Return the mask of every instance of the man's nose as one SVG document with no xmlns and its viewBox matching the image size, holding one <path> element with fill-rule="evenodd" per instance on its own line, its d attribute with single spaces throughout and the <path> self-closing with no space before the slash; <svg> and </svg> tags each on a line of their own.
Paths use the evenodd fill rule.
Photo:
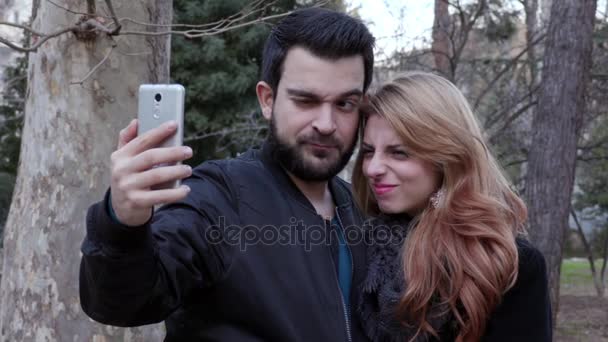
<svg viewBox="0 0 608 342">
<path fill-rule="evenodd" d="M 335 132 L 337 128 L 334 112 L 332 105 L 328 103 L 324 103 L 319 107 L 319 111 L 316 118 L 313 122 L 313 128 L 323 135 L 330 135 Z"/>
</svg>

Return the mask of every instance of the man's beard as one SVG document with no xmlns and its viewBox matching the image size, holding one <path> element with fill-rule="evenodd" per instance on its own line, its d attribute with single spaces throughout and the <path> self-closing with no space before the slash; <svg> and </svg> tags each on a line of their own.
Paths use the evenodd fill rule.
<svg viewBox="0 0 608 342">
<path fill-rule="evenodd" d="M 325 136 L 315 133 L 297 139 L 294 145 L 290 144 L 281 137 L 277 131 L 274 112 L 271 118 L 268 141 L 273 158 L 277 161 L 289 172 L 295 176 L 305 181 L 328 181 L 339 173 L 348 163 L 353 153 L 355 145 L 354 141 L 345 149 L 343 144 L 333 136 Z M 310 153 L 310 158 L 305 157 L 306 152 L 304 146 L 310 143 L 334 146 L 339 153 L 337 158 L 333 161 L 329 163 L 319 163 L 322 165 L 315 165 L 314 162 L 308 160 L 315 157 L 320 160 L 333 158 L 333 151 L 321 151 L 318 153 Z"/>
</svg>

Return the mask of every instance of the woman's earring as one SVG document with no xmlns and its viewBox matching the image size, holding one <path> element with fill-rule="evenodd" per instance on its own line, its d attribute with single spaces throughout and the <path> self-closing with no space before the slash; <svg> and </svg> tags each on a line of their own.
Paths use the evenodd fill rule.
<svg viewBox="0 0 608 342">
<path fill-rule="evenodd" d="M 438 208 L 441 204 L 445 195 L 445 192 L 443 188 L 442 188 L 436 192 L 430 197 L 430 201 L 433 207 L 434 208 Z"/>
</svg>

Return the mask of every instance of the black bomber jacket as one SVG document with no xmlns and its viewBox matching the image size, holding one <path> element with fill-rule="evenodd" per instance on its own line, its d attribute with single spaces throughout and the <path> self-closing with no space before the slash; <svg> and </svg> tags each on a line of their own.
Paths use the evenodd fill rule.
<svg viewBox="0 0 608 342">
<path fill-rule="evenodd" d="M 135 326 L 165 321 L 167 341 L 367 341 L 355 314 L 349 309 L 355 307 L 360 285 L 365 276 L 366 248 L 361 239 L 362 216 L 354 204 L 348 184 L 336 177 L 329 182 L 336 206 L 336 214 L 344 229 L 352 258 L 353 269 L 350 303 L 344 303 L 340 290 L 329 243 L 320 242 L 319 235 L 327 233 L 323 220 L 274 159 L 266 145 L 259 149 L 253 149 L 236 158 L 218 161 L 208 161 L 194 168 L 192 176 L 182 182 L 192 188 L 186 200 L 160 208 L 143 227 L 127 227 L 119 224 L 109 216 L 108 206 L 109 190 L 104 200 L 91 206 L 87 214 L 87 234 L 81 248 L 80 293 L 82 307 L 91 318 L 102 323 L 117 326 Z"/>
</svg>

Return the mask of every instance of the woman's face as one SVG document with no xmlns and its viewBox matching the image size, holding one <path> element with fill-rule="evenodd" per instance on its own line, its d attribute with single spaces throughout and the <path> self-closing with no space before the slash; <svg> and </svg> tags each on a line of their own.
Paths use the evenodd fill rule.
<svg viewBox="0 0 608 342">
<path fill-rule="evenodd" d="M 360 152 L 363 157 L 362 168 L 381 211 L 390 214 L 406 213 L 413 217 L 427 206 L 430 196 L 439 188 L 440 175 L 437 169 L 433 164 L 411 156 L 396 132 L 386 120 L 377 115 L 371 115 L 367 122 L 364 132 L 364 136 Z"/>
</svg>

